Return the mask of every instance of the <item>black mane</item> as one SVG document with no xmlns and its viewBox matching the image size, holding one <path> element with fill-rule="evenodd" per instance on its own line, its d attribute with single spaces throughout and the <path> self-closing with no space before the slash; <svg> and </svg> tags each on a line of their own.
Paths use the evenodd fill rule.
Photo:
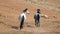
<svg viewBox="0 0 60 34">
<path fill-rule="evenodd" d="M 28 9 L 26 8 L 23 12 L 25 13 Z"/>
</svg>

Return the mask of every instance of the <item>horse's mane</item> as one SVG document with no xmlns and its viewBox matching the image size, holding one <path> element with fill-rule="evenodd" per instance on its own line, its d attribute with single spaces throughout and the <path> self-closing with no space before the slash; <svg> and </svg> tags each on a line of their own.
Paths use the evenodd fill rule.
<svg viewBox="0 0 60 34">
<path fill-rule="evenodd" d="M 29 9 L 25 8 L 27 9 L 23 10 L 24 13 Z"/>
</svg>

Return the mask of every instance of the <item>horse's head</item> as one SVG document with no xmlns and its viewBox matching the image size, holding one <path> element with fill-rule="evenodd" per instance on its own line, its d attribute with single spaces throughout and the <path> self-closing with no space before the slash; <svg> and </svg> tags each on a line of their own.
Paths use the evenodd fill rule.
<svg viewBox="0 0 60 34">
<path fill-rule="evenodd" d="M 40 9 L 37 9 L 37 13 L 40 13 Z"/>
<path fill-rule="evenodd" d="M 28 15 L 30 13 L 28 9 L 26 12 Z"/>
<path fill-rule="evenodd" d="M 23 11 L 23 12 L 27 14 L 29 14 L 30 13 L 27 8 Z"/>
</svg>

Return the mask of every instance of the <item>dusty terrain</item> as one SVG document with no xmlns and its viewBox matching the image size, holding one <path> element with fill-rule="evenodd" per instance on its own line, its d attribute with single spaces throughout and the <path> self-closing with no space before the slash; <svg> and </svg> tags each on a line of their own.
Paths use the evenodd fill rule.
<svg viewBox="0 0 60 34">
<path fill-rule="evenodd" d="M 39 3 L 38 1 L 30 0 L 0 0 L 0 34 L 60 34 L 60 1 L 59 3 L 60 0 L 47 0 L 45 1 L 39 0 Z M 30 12 L 30 14 L 27 14 L 27 19 L 24 25 L 24 28 L 21 30 L 19 30 L 19 23 L 20 25 L 18 18 L 18 16 L 21 12 L 22 14 L 22 11 L 26 8 L 28 8 Z M 40 23 L 40 27 L 36 28 L 34 24 L 34 15 L 37 9 L 38 8 L 41 10 L 41 14 L 48 15 L 48 18 L 43 17 L 42 16 L 40 21 L 42 21 Z"/>
</svg>

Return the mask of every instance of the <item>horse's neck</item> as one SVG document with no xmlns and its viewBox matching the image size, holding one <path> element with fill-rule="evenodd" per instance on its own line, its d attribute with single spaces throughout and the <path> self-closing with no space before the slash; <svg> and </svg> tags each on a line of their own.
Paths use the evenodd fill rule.
<svg viewBox="0 0 60 34">
<path fill-rule="evenodd" d="M 24 14 L 26 15 L 28 13 L 25 12 Z"/>
<path fill-rule="evenodd" d="M 24 13 L 20 14 L 23 15 L 27 15 Z"/>
<path fill-rule="evenodd" d="M 22 13 L 21 16 L 25 16 L 26 18 L 26 13 Z"/>
<path fill-rule="evenodd" d="M 21 13 L 25 15 L 27 14 L 25 13 Z"/>
<path fill-rule="evenodd" d="M 26 13 L 22 13 L 22 17 L 23 15 L 26 20 Z"/>
</svg>

